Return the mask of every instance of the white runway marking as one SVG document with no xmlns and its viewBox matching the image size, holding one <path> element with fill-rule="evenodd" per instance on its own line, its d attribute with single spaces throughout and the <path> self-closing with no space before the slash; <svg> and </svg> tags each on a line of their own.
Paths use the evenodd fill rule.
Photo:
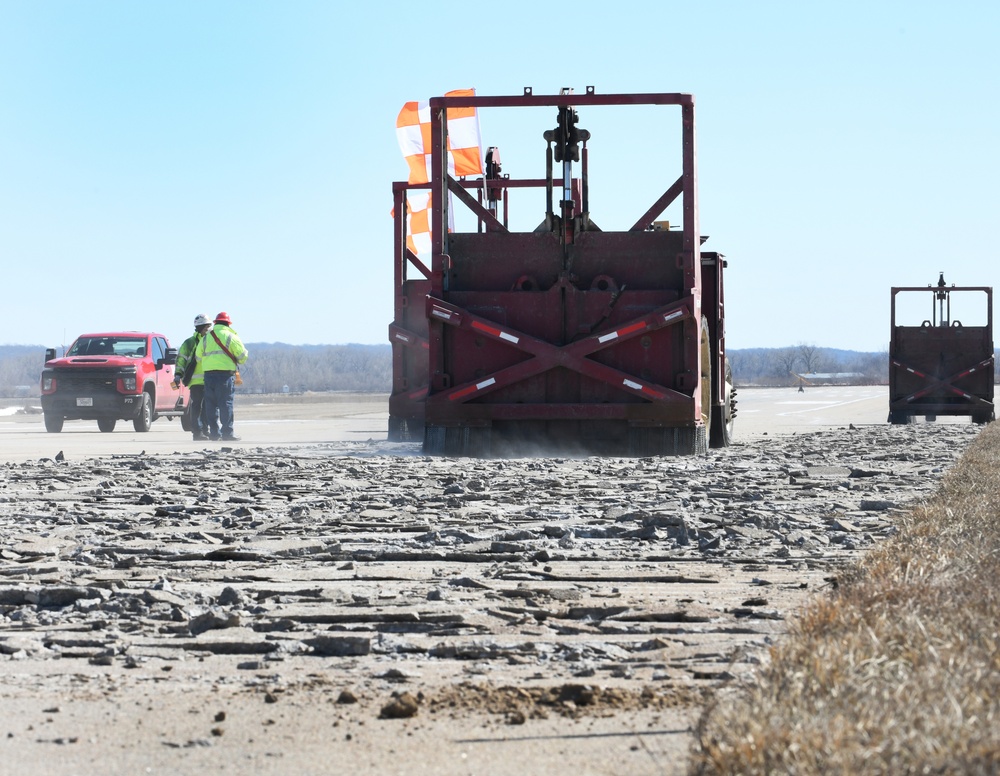
<svg viewBox="0 0 1000 776">
<path fill-rule="evenodd" d="M 846 406 L 857 403 L 870 401 L 882 397 L 879 395 L 872 395 L 846 401 L 836 402 L 829 402 L 815 403 L 821 405 L 805 409 L 779 413 L 780 416 L 799 414 L 809 412 L 813 412 L 817 410 L 823 410 Z"/>
</svg>

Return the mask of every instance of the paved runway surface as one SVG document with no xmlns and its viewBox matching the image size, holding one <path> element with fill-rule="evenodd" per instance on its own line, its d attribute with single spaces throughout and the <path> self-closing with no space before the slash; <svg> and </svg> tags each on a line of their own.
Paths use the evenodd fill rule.
<svg viewBox="0 0 1000 776">
<path fill-rule="evenodd" d="M 387 439 L 388 398 L 386 394 L 313 394 L 302 396 L 237 396 L 236 426 L 240 447 L 285 446 L 367 442 L 382 443 Z M 801 433 L 828 427 L 884 424 L 887 420 L 888 396 L 885 386 L 850 386 L 842 387 L 812 387 L 800 392 L 795 388 L 740 388 L 737 397 L 736 443 L 768 435 Z M 23 414 L 24 400 L 6 400 L 7 410 L 0 404 L 0 461 L 35 460 L 62 454 L 76 458 L 124 454 L 185 452 L 210 443 L 194 443 L 175 420 L 159 419 L 148 433 L 136 433 L 128 422 L 119 422 L 117 431 L 107 434 L 99 432 L 95 421 L 68 421 L 60 434 L 46 433 L 40 414 Z M 393 446 L 379 451 L 404 453 L 415 452 L 412 446 Z M 942 419 L 938 422 L 970 422 L 965 418 Z"/>
<path fill-rule="evenodd" d="M 0 718 L 0 773 L 102 774 L 115 773 L 326 773 L 330 763 L 357 773 L 457 774 L 606 773 L 664 776 L 683 773 L 703 692 L 752 668 L 799 608 L 841 568 L 891 531 L 894 510 L 930 492 L 979 427 L 889 426 L 886 388 L 740 389 L 736 444 L 695 458 L 563 458 L 479 461 L 423 458 L 418 444 L 388 443 L 386 395 L 238 397 L 235 445 L 194 443 L 176 421 L 158 420 L 150 432 L 99 432 L 95 422 L 68 422 L 61 434 L 46 433 L 40 414 L 0 413 L 0 547 Z M 395 692 L 417 698 L 413 718 L 385 715 Z"/>
</svg>

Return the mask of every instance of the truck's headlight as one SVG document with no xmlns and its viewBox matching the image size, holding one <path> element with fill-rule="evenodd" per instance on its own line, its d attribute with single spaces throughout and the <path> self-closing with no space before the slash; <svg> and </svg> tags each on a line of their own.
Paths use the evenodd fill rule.
<svg viewBox="0 0 1000 776">
<path fill-rule="evenodd" d="M 55 388 L 55 378 L 48 376 L 42 377 L 42 392 L 52 392 Z"/>
<path fill-rule="evenodd" d="M 130 392 L 134 392 L 136 389 L 136 376 L 132 375 L 133 376 L 127 376 L 122 378 L 121 381 L 124 391 Z"/>
</svg>

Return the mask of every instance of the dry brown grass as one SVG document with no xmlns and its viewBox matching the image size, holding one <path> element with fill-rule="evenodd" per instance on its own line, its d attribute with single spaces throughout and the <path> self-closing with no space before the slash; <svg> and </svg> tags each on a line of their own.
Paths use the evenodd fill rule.
<svg viewBox="0 0 1000 776">
<path fill-rule="evenodd" d="M 1000 423 L 987 426 L 946 476 L 934 498 L 901 519 L 899 533 L 842 576 L 837 590 L 807 608 L 758 674 L 720 692 L 700 722 L 691 772 L 702 774 L 880 774 L 1000 774 L 1000 528 Z"/>
</svg>

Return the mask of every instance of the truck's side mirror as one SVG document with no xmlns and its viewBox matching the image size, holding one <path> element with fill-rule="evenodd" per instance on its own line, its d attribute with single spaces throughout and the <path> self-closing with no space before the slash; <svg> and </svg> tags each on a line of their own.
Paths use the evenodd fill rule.
<svg viewBox="0 0 1000 776">
<path fill-rule="evenodd" d="M 45 352 L 45 362 L 53 360 L 57 357 L 57 353 L 55 348 L 47 348 Z"/>
<path fill-rule="evenodd" d="M 161 368 L 165 365 L 171 365 L 176 364 L 178 352 L 176 348 L 167 348 L 164 357 L 159 360 L 157 365 L 157 369 Z"/>
</svg>

